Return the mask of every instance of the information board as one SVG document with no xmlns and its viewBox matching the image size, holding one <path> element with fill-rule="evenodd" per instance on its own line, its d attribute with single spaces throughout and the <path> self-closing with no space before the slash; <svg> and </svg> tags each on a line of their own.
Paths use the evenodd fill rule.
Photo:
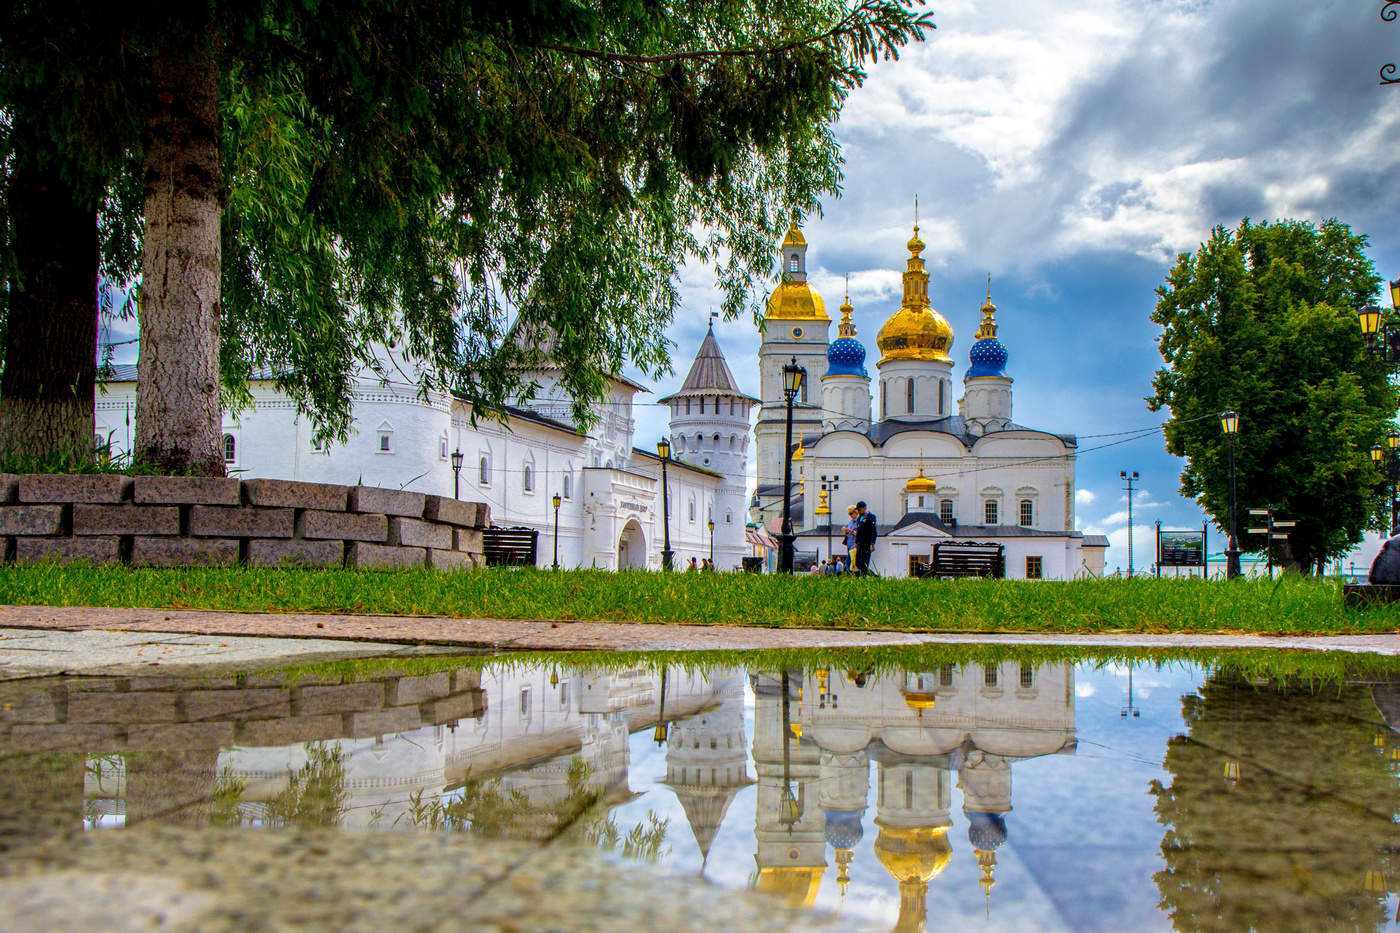
<svg viewBox="0 0 1400 933">
<path fill-rule="evenodd" d="M 1159 534 L 1159 562 L 1161 566 L 1190 567 L 1204 567 L 1206 563 L 1206 550 L 1205 533 L 1201 531 L 1172 531 L 1162 530 Z"/>
</svg>

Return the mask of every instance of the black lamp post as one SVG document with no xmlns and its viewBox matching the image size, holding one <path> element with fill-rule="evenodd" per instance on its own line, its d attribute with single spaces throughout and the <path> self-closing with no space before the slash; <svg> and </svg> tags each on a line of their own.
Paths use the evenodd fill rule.
<svg viewBox="0 0 1400 933">
<path fill-rule="evenodd" d="M 783 388 L 786 404 L 786 441 L 784 451 L 784 467 L 783 510 L 781 530 L 779 537 L 778 573 L 792 574 L 794 561 L 794 536 L 790 517 L 791 495 L 792 429 L 794 400 L 800 391 L 806 373 L 798 366 L 794 355 L 790 363 L 783 368 L 784 383 Z"/>
<path fill-rule="evenodd" d="M 562 498 L 559 493 L 555 493 L 552 498 L 552 503 L 554 511 L 554 530 L 553 553 L 553 559 L 552 570 L 559 570 L 558 548 L 559 512 L 562 502 Z"/>
<path fill-rule="evenodd" d="M 824 506 L 827 519 L 827 557 L 829 561 L 833 555 L 831 543 L 834 499 L 835 493 L 839 487 L 839 475 L 834 475 L 828 478 L 825 474 L 820 477 L 822 495 L 826 502 Z"/>
<path fill-rule="evenodd" d="M 1390 536 L 1400 534 L 1400 496 L 1397 492 L 1397 483 L 1400 483 L 1400 435 L 1392 431 L 1387 436 L 1385 449 L 1378 444 L 1371 449 L 1371 456 L 1374 464 L 1385 473 L 1390 494 L 1391 516 Z"/>
<path fill-rule="evenodd" d="M 673 569 L 673 552 L 670 545 L 669 532 L 669 494 L 667 482 L 667 466 L 671 453 L 671 446 L 668 438 L 662 437 L 657 444 L 657 449 L 661 464 L 661 475 L 663 498 L 663 535 L 662 568 L 668 571 Z"/>
<path fill-rule="evenodd" d="M 451 463 L 454 474 L 454 499 L 460 499 L 460 474 L 462 467 L 464 457 L 459 447 L 451 455 Z"/>
<path fill-rule="evenodd" d="M 1374 303 L 1369 303 L 1357 309 L 1359 320 L 1367 350 L 1383 362 L 1391 366 L 1400 365 L 1400 322 L 1392 321 L 1384 321 L 1381 309 Z M 1400 309 L 1400 278 L 1389 283 L 1393 310 Z"/>
<path fill-rule="evenodd" d="M 1120 477 L 1126 481 L 1127 485 L 1128 507 L 1128 576 L 1131 580 L 1134 575 L 1134 554 L 1132 534 L 1133 527 L 1132 514 L 1132 507 L 1133 485 L 1139 478 L 1139 474 L 1136 470 L 1130 474 L 1126 471 L 1120 471 Z"/>
<path fill-rule="evenodd" d="M 1220 413 L 1222 428 L 1229 441 L 1229 535 L 1226 553 L 1226 580 L 1238 578 L 1241 574 L 1236 514 L 1235 444 L 1239 425 L 1239 415 L 1230 408 Z"/>
<path fill-rule="evenodd" d="M 710 536 L 710 561 L 711 569 L 714 570 L 714 531 L 715 525 L 712 515 L 707 523 Z"/>
</svg>

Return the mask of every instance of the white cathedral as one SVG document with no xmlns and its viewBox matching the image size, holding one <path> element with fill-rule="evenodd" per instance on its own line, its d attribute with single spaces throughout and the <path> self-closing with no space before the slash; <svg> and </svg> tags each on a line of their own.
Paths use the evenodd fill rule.
<svg viewBox="0 0 1400 933">
<path fill-rule="evenodd" d="M 819 294 L 806 281 L 806 240 L 794 225 L 782 243 L 784 280 L 768 299 L 760 356 L 761 407 L 756 429 L 757 489 L 751 506 L 770 531 L 780 531 L 786 435 L 783 367 L 795 362 L 806 374 L 793 411 L 793 522 L 798 550 L 822 558 L 845 551 L 841 541 L 847 505 L 864 500 L 879 519 L 879 535 L 872 567 L 883 576 L 903 577 L 928 564 L 938 543 L 976 542 L 1002 546 L 1007 578 L 1060 579 L 1102 575 L 1108 539 L 1074 530 L 1076 437 L 1018 425 L 1012 419 L 1012 379 L 1005 371 L 1009 353 L 997 337 L 996 309 L 988 294 L 958 399 L 953 385 L 952 326 L 930 305 L 929 282 L 917 225 L 910 240 L 901 306 L 878 331 L 879 418 L 873 417 L 871 381 L 848 297 L 842 305 L 837 340 L 829 340 L 830 319 Z"/>
</svg>

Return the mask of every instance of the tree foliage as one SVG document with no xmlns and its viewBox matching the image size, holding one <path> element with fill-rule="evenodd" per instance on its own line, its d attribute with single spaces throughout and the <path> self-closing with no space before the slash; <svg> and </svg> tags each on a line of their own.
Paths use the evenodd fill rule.
<svg viewBox="0 0 1400 933">
<path fill-rule="evenodd" d="M 1262 550 L 1265 541 L 1247 533 L 1249 508 L 1274 507 L 1281 517 L 1298 521 L 1282 551 L 1283 562 L 1307 569 L 1352 547 L 1365 529 L 1389 523 L 1380 476 L 1370 460 L 1369 449 L 1384 436 L 1398 403 L 1384 366 L 1366 353 L 1354 307 L 1371 299 L 1380 281 L 1364 251 L 1367 240 L 1333 218 L 1319 225 L 1291 220 L 1253 225 L 1247 218 L 1236 231 L 1217 227 L 1195 253 L 1183 253 L 1161 287 L 1152 320 L 1163 328 L 1158 347 L 1166 365 L 1156 373 L 1149 408 L 1170 410 L 1165 436 L 1168 451 L 1187 460 L 1181 479 L 1181 493 L 1196 499 L 1220 528 L 1228 530 L 1230 448 L 1217 415 L 1228 407 L 1240 414 L 1235 460 L 1241 549 Z"/>
<path fill-rule="evenodd" d="M 152 62 L 213 15 L 220 42 L 223 163 L 221 373 L 229 402 L 245 401 L 248 378 L 268 369 L 325 436 L 348 434 L 352 374 L 364 367 L 428 391 L 453 391 L 488 416 L 532 390 L 527 375 L 548 356 L 586 421 L 586 402 L 602 394 L 606 374 L 630 363 L 652 377 L 669 369 L 665 328 L 678 308 L 677 269 L 689 259 L 714 264 L 729 316 L 742 313 L 754 283 L 772 274 L 772 243 L 793 213 L 808 213 L 840 186 L 840 156 L 831 130 L 841 104 L 868 64 L 919 38 L 934 25 L 913 0 L 703 0 L 683 3 L 559 0 L 270 0 L 247 4 L 154 2 L 93 20 L 109 31 L 114 53 L 74 64 L 73 42 L 14 43 L 65 19 L 87 40 L 71 4 L 24 2 L 0 20 L 0 71 L 23 79 L 0 81 L 0 106 L 8 106 L 14 86 L 43 86 L 62 61 L 93 88 L 81 114 L 56 113 L 46 125 L 50 140 L 100 173 L 106 193 L 104 259 L 121 274 L 140 245 L 130 172 L 139 165 Z"/>
</svg>

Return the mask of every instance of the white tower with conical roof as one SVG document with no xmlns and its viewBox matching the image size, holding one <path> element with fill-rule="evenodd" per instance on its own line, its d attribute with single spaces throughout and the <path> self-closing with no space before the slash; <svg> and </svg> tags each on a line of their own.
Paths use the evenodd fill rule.
<svg viewBox="0 0 1400 933">
<path fill-rule="evenodd" d="M 692 466 L 712 471 L 724 478 L 710 514 L 701 517 L 701 521 L 714 521 L 713 542 L 716 569 L 738 569 L 746 552 L 746 474 L 751 410 L 760 402 L 740 390 L 713 333 L 713 314 L 709 328 L 680 391 L 659 400 L 670 408 L 671 456 Z"/>
</svg>

